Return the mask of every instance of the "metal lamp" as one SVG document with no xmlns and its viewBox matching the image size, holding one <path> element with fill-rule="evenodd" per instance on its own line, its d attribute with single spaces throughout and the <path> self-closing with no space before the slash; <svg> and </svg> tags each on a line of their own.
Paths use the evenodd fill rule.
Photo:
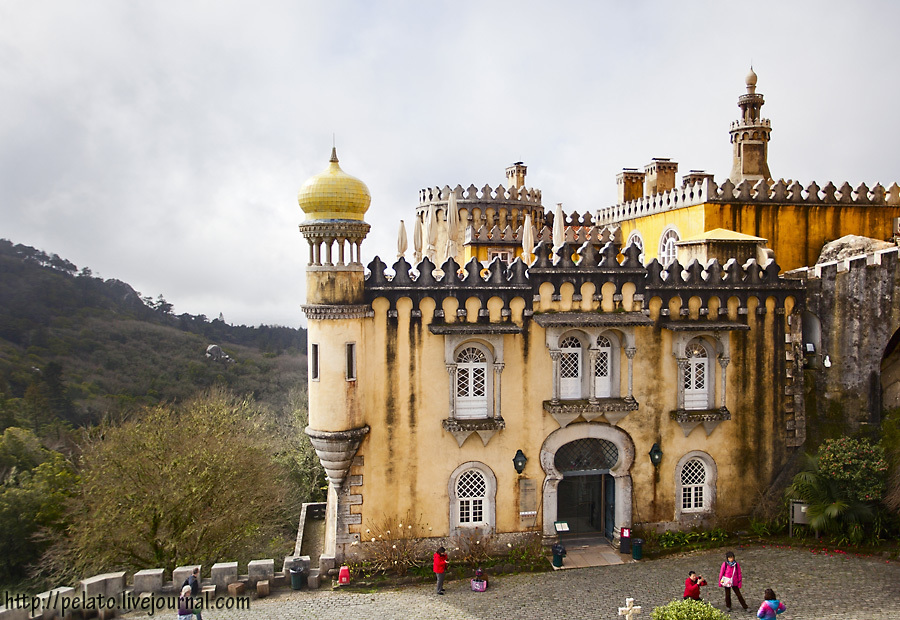
<svg viewBox="0 0 900 620">
<path fill-rule="evenodd" d="M 651 448 L 649 452 L 650 460 L 654 466 L 658 466 L 662 460 L 663 452 L 660 447 L 658 443 L 654 443 Z"/>
<path fill-rule="evenodd" d="M 527 462 L 527 458 L 521 449 L 519 449 L 513 459 L 514 466 L 517 473 L 520 474 L 523 472 Z"/>
</svg>

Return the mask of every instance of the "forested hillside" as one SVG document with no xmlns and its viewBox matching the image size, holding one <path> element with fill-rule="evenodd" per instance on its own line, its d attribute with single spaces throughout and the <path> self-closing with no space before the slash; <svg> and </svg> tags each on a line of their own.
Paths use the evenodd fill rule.
<svg viewBox="0 0 900 620">
<path fill-rule="evenodd" d="M 306 421 L 306 331 L 278 326 L 234 326 L 202 316 L 174 315 L 164 296 L 144 296 L 122 281 L 100 278 L 56 255 L 0 239 L 0 587 L 36 591 L 54 585 L 74 583 L 88 571 L 122 570 L 282 556 L 291 552 L 301 503 L 321 498 L 325 475 L 303 431 Z"/>
</svg>

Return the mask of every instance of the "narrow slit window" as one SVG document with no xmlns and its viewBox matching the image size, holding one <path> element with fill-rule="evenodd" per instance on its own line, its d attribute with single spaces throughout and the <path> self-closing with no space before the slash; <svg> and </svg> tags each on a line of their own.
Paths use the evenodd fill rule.
<svg viewBox="0 0 900 620">
<path fill-rule="evenodd" d="M 309 369 L 311 381 L 319 381 L 319 345 L 314 343 L 310 344 L 310 357 L 309 362 L 310 370 Z"/>
<path fill-rule="evenodd" d="M 346 379 L 349 381 L 356 380 L 357 376 L 356 359 L 356 350 L 355 343 L 346 343 Z"/>
</svg>

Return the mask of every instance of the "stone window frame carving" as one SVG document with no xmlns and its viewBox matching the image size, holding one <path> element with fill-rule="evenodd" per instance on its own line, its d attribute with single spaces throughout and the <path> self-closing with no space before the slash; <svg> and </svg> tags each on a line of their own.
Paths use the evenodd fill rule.
<svg viewBox="0 0 900 620">
<path fill-rule="evenodd" d="M 677 388 L 676 401 L 676 410 L 672 412 L 672 418 L 680 424 L 686 437 L 696 426 L 703 424 L 708 436 L 721 421 L 731 419 L 731 415 L 726 406 L 727 398 L 727 368 L 730 362 L 730 332 L 715 330 L 673 332 L 673 354 L 676 359 L 677 369 L 676 384 Z M 686 353 L 688 345 L 697 340 L 702 342 L 708 353 L 707 371 L 708 403 L 706 409 L 687 409 L 685 405 L 685 374 L 689 371 L 690 361 Z"/>
<path fill-rule="evenodd" d="M 675 468 L 675 519 L 679 522 L 686 520 L 694 520 L 700 517 L 712 516 L 715 512 L 717 493 L 718 472 L 716 463 L 712 456 L 703 451 L 695 450 L 684 454 L 678 462 Z M 683 491 L 682 474 L 685 466 L 695 459 L 701 462 L 705 468 L 705 480 L 703 484 L 703 495 L 704 501 L 702 508 L 683 508 Z"/>
<path fill-rule="evenodd" d="M 681 235 L 676 226 L 670 225 L 663 230 L 660 236 L 658 252 L 658 261 L 665 267 L 669 265 L 677 259 L 677 248 L 675 244 L 681 240 Z"/>
<path fill-rule="evenodd" d="M 503 361 L 503 336 L 495 334 L 451 334 L 444 334 L 445 354 L 445 364 L 448 375 L 448 417 L 442 421 L 442 428 L 453 435 L 460 447 L 473 434 L 477 434 L 485 446 L 496 433 L 506 427 L 501 412 L 501 375 L 505 365 Z M 470 418 L 458 418 L 457 398 L 458 376 L 457 355 L 467 347 L 475 347 L 485 354 L 487 361 L 486 385 L 487 397 L 487 413 L 486 417 Z"/>
<path fill-rule="evenodd" d="M 484 463 L 477 461 L 468 461 L 458 466 L 452 473 L 448 481 L 450 538 L 472 529 L 480 529 L 484 535 L 492 534 L 496 527 L 496 505 L 497 479 L 492 469 Z M 465 473 L 472 470 L 478 471 L 483 477 L 485 484 L 485 493 L 482 506 L 482 521 L 459 523 L 460 503 L 457 493 L 457 486 L 459 478 Z"/>
<path fill-rule="evenodd" d="M 559 385 L 560 379 L 560 360 L 562 353 L 559 345 L 566 337 L 577 335 L 582 344 L 583 355 L 582 364 L 582 381 L 581 400 L 587 400 L 593 404 L 605 399 L 596 395 L 595 374 L 594 369 L 599 352 L 598 340 L 601 335 L 610 340 L 611 346 L 610 364 L 612 369 L 610 398 L 622 398 L 621 393 L 622 362 L 623 352 L 627 362 L 627 390 L 624 398 L 633 400 L 633 359 L 636 352 L 634 333 L 633 328 L 625 326 L 613 329 L 606 327 L 584 327 L 554 326 L 547 329 L 546 344 L 553 363 L 553 390 L 550 401 L 554 405 L 566 400 L 561 398 Z"/>
</svg>

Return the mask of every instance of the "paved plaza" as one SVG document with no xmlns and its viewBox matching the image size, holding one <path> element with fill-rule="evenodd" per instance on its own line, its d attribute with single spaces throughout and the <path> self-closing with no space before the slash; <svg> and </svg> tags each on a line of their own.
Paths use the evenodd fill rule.
<svg viewBox="0 0 900 620">
<path fill-rule="evenodd" d="M 204 620 L 265 618 L 292 620 L 314 618 L 323 620 L 422 619 L 483 620 L 544 619 L 614 619 L 628 595 L 644 608 L 637 620 L 649 620 L 651 608 L 681 597 L 688 570 L 696 570 L 714 584 L 724 555 L 724 550 L 698 552 L 687 556 L 573 570 L 494 577 L 487 592 L 473 593 L 464 581 L 447 582 L 445 596 L 437 596 L 431 583 L 363 593 L 328 589 L 295 592 L 283 589 L 270 598 L 252 602 L 250 611 L 230 612 L 204 611 Z M 752 613 L 744 612 L 736 601 L 732 617 L 754 619 L 765 587 L 772 587 L 787 606 L 787 612 L 778 617 L 787 620 L 812 619 L 895 620 L 900 618 L 900 564 L 881 559 L 833 553 L 814 554 L 807 550 L 767 547 L 756 547 L 749 549 L 734 548 L 744 574 L 743 591 Z M 724 610 L 723 590 L 712 585 L 702 589 L 704 598 Z"/>
</svg>

